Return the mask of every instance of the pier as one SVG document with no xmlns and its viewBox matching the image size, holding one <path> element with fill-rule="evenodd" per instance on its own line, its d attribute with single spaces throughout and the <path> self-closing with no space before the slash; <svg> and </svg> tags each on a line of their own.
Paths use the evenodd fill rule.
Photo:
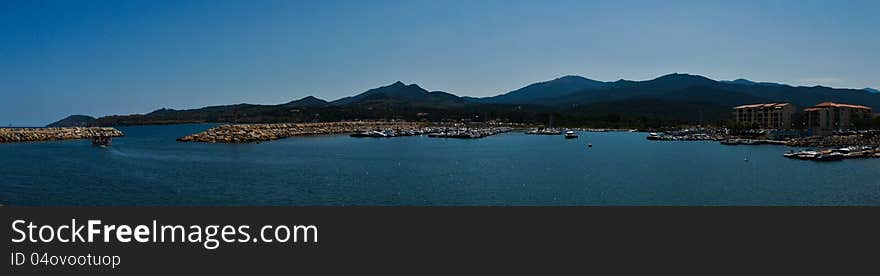
<svg viewBox="0 0 880 276">
<path fill-rule="evenodd" d="M 646 138 L 647 140 L 662 141 L 717 141 L 724 145 L 782 145 L 792 147 L 818 147 L 822 148 L 841 147 L 864 146 L 880 147 L 880 132 L 874 131 L 866 131 L 843 134 L 838 134 L 826 136 L 819 136 L 784 138 L 774 138 L 767 135 L 738 135 L 728 134 L 723 131 L 705 131 L 701 132 L 679 131 L 671 131 L 660 133 L 650 133 Z"/>
<path fill-rule="evenodd" d="M 803 150 L 797 152 L 793 151 L 783 154 L 784 157 L 793 159 L 819 161 L 838 161 L 846 159 L 880 158 L 880 148 L 877 148 L 869 146 L 852 146 L 850 147 L 836 148 L 821 150 Z"/>
<path fill-rule="evenodd" d="M 350 134 L 376 130 L 392 130 L 396 132 L 403 133 L 420 129 L 425 125 L 424 123 L 402 122 L 330 122 L 326 123 L 288 123 L 266 124 L 239 124 L 223 125 L 211 128 L 203 132 L 185 136 L 177 139 L 177 141 L 184 142 L 229 143 L 255 143 L 297 136 L 340 134 Z"/>
<path fill-rule="evenodd" d="M 212 128 L 200 133 L 184 136 L 176 140 L 182 142 L 233 143 L 256 143 L 297 136 L 348 134 L 354 137 L 379 137 L 383 138 L 419 135 L 427 135 L 431 137 L 454 138 L 480 138 L 514 130 L 510 127 L 493 125 L 487 126 L 471 127 L 460 125 L 438 125 L 432 126 L 428 123 L 414 122 L 356 122 L 303 123 L 299 124 L 291 123 L 267 124 L 243 124 L 223 125 Z"/>
<path fill-rule="evenodd" d="M 818 136 L 792 139 L 785 142 L 787 146 L 796 147 L 837 147 L 860 146 L 869 146 L 880 147 L 880 133 L 871 133 L 869 134 L 839 135 L 825 136 Z"/>
<path fill-rule="evenodd" d="M 112 127 L 60 127 L 58 128 L 0 128 L 0 143 L 34 142 L 39 141 L 78 140 L 76 139 L 105 139 L 109 142 L 109 138 L 125 136 L 122 132 Z"/>
</svg>

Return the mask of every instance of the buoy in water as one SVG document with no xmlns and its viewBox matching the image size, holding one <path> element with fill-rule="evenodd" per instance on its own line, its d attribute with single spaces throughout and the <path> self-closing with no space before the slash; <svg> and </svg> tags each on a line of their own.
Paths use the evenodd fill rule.
<svg viewBox="0 0 880 276">
<path fill-rule="evenodd" d="M 593 146 L 590 142 L 587 146 L 591 148 Z"/>
</svg>

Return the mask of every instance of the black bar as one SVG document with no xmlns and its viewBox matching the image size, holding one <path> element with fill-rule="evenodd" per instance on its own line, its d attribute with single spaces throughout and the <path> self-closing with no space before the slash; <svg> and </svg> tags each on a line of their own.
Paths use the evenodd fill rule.
<svg viewBox="0 0 880 276">
<path fill-rule="evenodd" d="M 115 274 L 196 273 L 311 272 L 330 273 L 363 272 L 379 273 L 390 272 L 465 271 L 466 266 L 487 269 L 493 273 L 516 272 L 523 266 L 590 270 L 613 263 L 631 263 L 619 269 L 627 270 L 640 263 L 668 260 L 680 265 L 696 261 L 717 261 L 725 254 L 747 259 L 775 258 L 787 254 L 802 254 L 808 256 L 838 256 L 851 253 L 850 265 L 875 263 L 876 258 L 854 252 L 875 252 L 880 246 L 879 208 L 756 207 L 415 207 L 2 207 L 2 214 L 9 252 L 44 252 L 50 255 L 120 255 L 121 263 L 115 268 L 104 266 L 14 266 L 8 263 L 12 272 L 44 274 L 48 272 L 109 272 Z M 12 232 L 11 223 L 19 219 L 47 225 L 69 224 L 72 218 L 82 222 L 98 218 L 105 224 L 149 225 L 154 219 L 162 224 L 201 225 L 315 225 L 318 230 L 318 242 L 311 243 L 223 243 L 216 249 L 207 249 L 198 243 L 46 243 L 10 242 L 19 235 Z"/>
</svg>

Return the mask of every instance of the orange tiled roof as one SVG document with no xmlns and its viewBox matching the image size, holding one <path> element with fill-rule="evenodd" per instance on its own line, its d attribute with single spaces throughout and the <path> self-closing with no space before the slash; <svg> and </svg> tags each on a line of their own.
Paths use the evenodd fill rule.
<svg viewBox="0 0 880 276">
<path fill-rule="evenodd" d="M 872 108 L 860 105 L 843 104 L 831 102 L 824 102 L 819 104 L 818 104 L 811 108 L 805 109 L 805 111 L 811 111 L 807 109 L 819 110 L 818 109 L 833 107 L 840 108 L 868 109 L 869 110 Z"/>
<path fill-rule="evenodd" d="M 782 107 L 790 104 L 788 103 L 764 103 L 762 104 L 755 104 L 745 105 L 734 107 L 734 109 L 759 108 L 763 108 Z"/>
</svg>

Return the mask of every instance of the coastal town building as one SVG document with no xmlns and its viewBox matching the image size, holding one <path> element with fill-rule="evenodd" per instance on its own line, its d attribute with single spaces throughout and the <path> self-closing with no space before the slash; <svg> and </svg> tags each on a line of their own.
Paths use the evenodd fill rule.
<svg viewBox="0 0 880 276">
<path fill-rule="evenodd" d="M 796 113 L 797 109 L 793 104 L 787 103 L 764 103 L 760 104 L 754 104 L 738 106 L 734 108 L 733 115 L 734 121 L 739 124 L 754 128 L 769 129 L 788 129 L 792 127 L 792 116 Z"/>
<path fill-rule="evenodd" d="M 807 127 L 812 130 L 814 135 L 826 135 L 831 134 L 835 130 L 851 129 L 858 120 L 867 120 L 872 118 L 873 114 L 870 107 L 858 105 L 844 104 L 829 102 L 824 102 L 804 110 L 806 115 Z"/>
</svg>

